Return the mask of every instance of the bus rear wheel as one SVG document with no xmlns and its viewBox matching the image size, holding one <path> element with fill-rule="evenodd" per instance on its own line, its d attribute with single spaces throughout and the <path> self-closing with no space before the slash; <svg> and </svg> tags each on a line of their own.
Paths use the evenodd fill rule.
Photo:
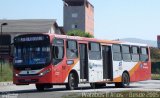
<svg viewBox="0 0 160 98">
<path fill-rule="evenodd" d="M 72 72 L 72 73 L 69 74 L 68 83 L 66 84 L 66 88 L 69 90 L 76 90 L 74 89 L 78 88 L 78 79 L 76 78 L 79 78 L 75 76 L 78 76 L 76 74 Z"/>
<path fill-rule="evenodd" d="M 130 78 L 128 74 L 129 73 L 124 72 L 122 75 L 122 82 L 115 83 L 115 86 L 118 87 L 122 88 L 129 87 L 130 82 Z"/>
<path fill-rule="evenodd" d="M 45 86 L 42 84 L 37 84 L 35 85 L 37 90 L 40 91 L 44 91 Z"/>
</svg>

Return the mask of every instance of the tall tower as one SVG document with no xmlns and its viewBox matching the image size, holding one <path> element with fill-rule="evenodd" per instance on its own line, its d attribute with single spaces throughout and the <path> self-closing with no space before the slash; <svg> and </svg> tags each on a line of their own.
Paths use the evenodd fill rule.
<svg viewBox="0 0 160 98">
<path fill-rule="evenodd" d="M 71 30 L 78 29 L 89 33 L 93 35 L 94 35 L 94 7 L 90 2 L 89 4 L 88 0 L 63 0 L 64 2 L 64 8 L 63 12 L 64 18 L 63 16 L 64 20 L 63 18 L 64 31 L 67 32 Z"/>
</svg>

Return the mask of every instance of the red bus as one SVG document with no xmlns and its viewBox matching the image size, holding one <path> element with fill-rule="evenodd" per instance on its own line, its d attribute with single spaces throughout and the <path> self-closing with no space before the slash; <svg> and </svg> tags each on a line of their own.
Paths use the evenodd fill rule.
<svg viewBox="0 0 160 98">
<path fill-rule="evenodd" d="M 115 83 L 115 87 L 128 87 L 131 82 L 141 81 L 151 79 L 151 70 L 150 51 L 148 46 L 144 44 L 140 44 L 117 41 L 105 40 L 100 40 L 93 38 L 88 38 L 73 36 L 62 35 L 50 34 L 27 34 L 25 35 L 20 35 L 14 38 L 14 58 L 13 62 L 14 66 L 13 71 L 14 75 L 13 76 L 13 83 L 17 85 L 22 85 L 35 84 L 37 90 L 43 90 L 46 88 L 50 88 L 54 85 L 66 85 L 66 88 L 72 90 L 78 87 L 78 84 L 83 83 L 90 83 L 91 87 L 95 88 L 96 87 L 101 87 L 106 85 L 106 83 Z"/>
</svg>

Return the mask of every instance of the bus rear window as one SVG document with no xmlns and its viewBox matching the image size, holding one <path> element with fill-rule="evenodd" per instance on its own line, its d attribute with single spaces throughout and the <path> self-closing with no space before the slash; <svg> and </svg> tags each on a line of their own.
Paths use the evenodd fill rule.
<svg viewBox="0 0 160 98">
<path fill-rule="evenodd" d="M 141 48 L 141 54 L 145 54 L 146 56 L 147 52 L 147 48 Z"/>
<path fill-rule="evenodd" d="M 140 49 L 141 51 L 140 56 L 140 60 L 146 62 L 144 61 L 148 61 L 149 57 L 148 56 L 148 51 L 146 47 L 141 47 Z"/>
</svg>

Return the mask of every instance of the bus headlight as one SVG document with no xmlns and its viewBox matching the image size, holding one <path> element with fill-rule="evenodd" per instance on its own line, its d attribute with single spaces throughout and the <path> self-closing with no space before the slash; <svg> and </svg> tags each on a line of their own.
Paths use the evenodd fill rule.
<svg viewBox="0 0 160 98">
<path fill-rule="evenodd" d="M 16 74 L 14 75 L 17 77 L 20 75 Z"/>
<path fill-rule="evenodd" d="M 38 75 L 42 76 L 50 72 L 51 70 L 52 69 L 48 69 L 43 72 Z"/>
</svg>

